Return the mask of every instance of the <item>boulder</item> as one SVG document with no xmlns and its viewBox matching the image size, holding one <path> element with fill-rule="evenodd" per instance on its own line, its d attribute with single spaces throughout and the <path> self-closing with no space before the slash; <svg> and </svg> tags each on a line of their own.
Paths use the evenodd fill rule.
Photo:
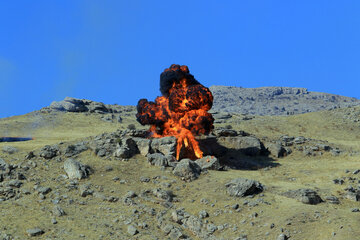
<svg viewBox="0 0 360 240">
<path fill-rule="evenodd" d="M 27 229 L 26 232 L 29 237 L 38 236 L 39 236 L 45 233 L 44 230 L 43 230 L 39 228 L 34 228 L 30 229 Z"/>
<path fill-rule="evenodd" d="M 295 199 L 305 204 L 310 204 L 314 205 L 323 202 L 323 201 L 316 191 L 309 189 L 298 189 L 296 190 L 291 190 L 284 193 L 283 194 L 284 196 Z"/>
<path fill-rule="evenodd" d="M 72 156 L 80 154 L 82 152 L 87 150 L 88 148 L 85 143 L 86 142 L 81 142 L 73 145 L 69 145 L 66 149 L 65 152 L 65 156 L 68 157 L 72 157 Z"/>
<path fill-rule="evenodd" d="M 229 137 L 229 136 L 233 137 L 238 136 L 238 132 L 234 130 L 230 129 L 223 129 L 222 128 L 214 130 L 214 134 L 218 137 Z"/>
<path fill-rule="evenodd" d="M 257 181 L 243 178 L 237 178 L 230 181 L 231 182 L 225 184 L 225 186 L 229 195 L 235 197 L 243 197 L 245 196 L 257 194 L 263 191 L 263 187 L 262 184 Z"/>
<path fill-rule="evenodd" d="M 168 155 L 172 155 L 175 156 L 176 150 L 176 146 L 177 142 L 175 137 L 171 136 L 167 137 L 157 138 L 152 139 L 151 144 L 151 153 L 161 153 L 166 156 Z"/>
<path fill-rule="evenodd" d="M 6 161 L 1 158 L 0 159 L 0 171 L 6 171 L 6 169 L 8 168 L 8 164 L 5 162 Z"/>
<path fill-rule="evenodd" d="M 107 107 L 101 102 L 90 102 L 90 103 L 87 107 L 88 111 L 92 113 L 94 112 L 97 113 L 105 113 L 109 112 L 109 108 L 108 110 Z"/>
<path fill-rule="evenodd" d="M 5 153 L 12 154 L 18 152 L 18 149 L 12 146 L 3 146 L 2 151 Z"/>
<path fill-rule="evenodd" d="M 56 156 L 60 154 L 60 151 L 58 146 L 57 145 L 49 146 L 51 145 L 47 145 L 43 147 L 40 151 L 40 157 L 42 157 L 46 159 L 51 159 Z"/>
<path fill-rule="evenodd" d="M 84 112 L 88 110 L 83 100 L 69 97 L 67 97 L 63 100 L 58 102 L 52 102 L 50 106 L 50 108 L 55 109 L 60 111 L 75 112 Z"/>
<path fill-rule="evenodd" d="M 130 158 L 139 152 L 136 142 L 130 137 L 124 137 L 120 139 L 119 147 L 115 150 L 114 155 L 115 157 L 127 159 Z"/>
<path fill-rule="evenodd" d="M 200 159 L 197 159 L 195 162 L 200 166 L 202 170 L 220 170 L 221 168 L 221 166 L 218 159 L 216 157 L 212 156 L 206 156 Z"/>
<path fill-rule="evenodd" d="M 266 145 L 265 143 L 265 148 L 269 151 L 272 156 L 279 158 L 279 157 L 283 157 L 285 156 L 287 152 L 285 148 L 279 143 L 267 143 Z"/>
<path fill-rule="evenodd" d="M 218 140 L 219 143 L 227 148 L 235 149 L 238 150 L 243 153 L 250 156 L 254 156 L 259 155 L 262 151 L 263 149 L 262 144 L 258 138 L 251 136 L 239 136 L 235 137 L 219 137 Z"/>
<path fill-rule="evenodd" d="M 71 179 L 81 179 L 86 178 L 90 175 L 91 171 L 90 167 L 82 164 L 79 162 L 73 159 L 69 158 L 64 163 L 64 169 L 70 180 Z"/>
<path fill-rule="evenodd" d="M 145 156 L 149 153 L 150 149 L 151 141 L 150 139 L 140 138 L 138 137 L 134 137 L 133 140 L 134 140 L 141 155 Z"/>
<path fill-rule="evenodd" d="M 148 161 L 151 165 L 160 166 L 166 166 L 164 167 L 168 166 L 168 160 L 163 154 L 159 153 L 155 153 L 151 154 L 148 154 L 147 157 Z"/>
<path fill-rule="evenodd" d="M 182 180 L 186 181 L 190 181 L 194 180 L 198 178 L 201 172 L 201 168 L 198 164 L 193 161 L 189 159 L 182 159 L 176 166 L 173 171 L 173 173 L 174 175 L 182 178 Z"/>
</svg>

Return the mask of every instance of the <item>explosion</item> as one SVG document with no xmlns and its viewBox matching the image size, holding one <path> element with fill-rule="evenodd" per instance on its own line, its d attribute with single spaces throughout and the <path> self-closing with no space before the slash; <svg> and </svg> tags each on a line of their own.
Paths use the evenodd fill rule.
<svg viewBox="0 0 360 240">
<path fill-rule="evenodd" d="M 176 159 L 179 160 L 180 152 L 184 151 L 189 158 L 202 158 L 203 154 L 197 141 L 194 137 L 201 134 L 209 134 L 213 127 L 214 118 L 207 111 L 211 109 L 213 101 L 213 96 L 209 89 L 205 87 L 201 84 L 191 75 L 187 66 L 183 65 L 172 64 L 169 68 L 165 69 L 160 76 L 160 90 L 163 96 L 157 97 L 154 102 L 150 102 L 146 99 L 140 99 L 137 106 L 137 112 L 136 116 L 139 123 L 143 125 L 151 125 L 149 131 L 151 137 L 158 137 L 175 136 L 177 140 L 176 155 Z"/>
</svg>

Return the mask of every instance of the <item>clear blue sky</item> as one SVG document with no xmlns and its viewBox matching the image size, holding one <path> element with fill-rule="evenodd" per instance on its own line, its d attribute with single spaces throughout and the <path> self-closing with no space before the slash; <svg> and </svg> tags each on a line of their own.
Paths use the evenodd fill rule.
<svg viewBox="0 0 360 240">
<path fill-rule="evenodd" d="M 343 0 L 261 1 L 219 1 L 158 1 L 116 0 L 112 1 L 70 0 L 47 1 L 5 0 L 0 3 L 0 117 L 24 114 L 48 105 L 55 100 L 61 100 L 67 96 L 89 99 L 111 104 L 135 105 L 140 98 L 154 99 L 159 93 L 159 74 L 172 63 L 186 64 L 198 80 L 206 86 L 221 85 L 249 87 L 278 86 L 304 87 L 312 91 L 326 92 L 360 98 L 360 1 Z"/>
</svg>

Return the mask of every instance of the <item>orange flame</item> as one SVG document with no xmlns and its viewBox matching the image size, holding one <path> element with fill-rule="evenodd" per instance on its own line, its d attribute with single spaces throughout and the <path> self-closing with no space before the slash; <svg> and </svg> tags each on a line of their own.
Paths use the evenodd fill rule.
<svg viewBox="0 0 360 240">
<path fill-rule="evenodd" d="M 151 136 L 156 138 L 160 137 L 175 136 L 177 140 L 176 153 L 176 159 L 179 160 L 180 156 L 180 152 L 184 149 L 192 154 L 197 158 L 203 158 L 203 153 L 194 135 L 206 134 L 212 129 L 213 119 L 212 115 L 207 112 L 212 106 L 213 97 L 209 89 L 200 84 L 190 85 L 187 84 L 187 80 L 185 78 L 173 83 L 171 88 L 167 97 L 163 96 L 156 98 L 154 103 L 144 99 L 139 101 L 140 111 L 138 106 L 138 111 L 137 118 L 142 117 L 151 122 L 151 126 L 149 130 L 151 132 Z M 187 66 L 181 66 L 182 71 L 188 71 Z M 205 124 L 207 127 L 203 128 Z"/>
</svg>

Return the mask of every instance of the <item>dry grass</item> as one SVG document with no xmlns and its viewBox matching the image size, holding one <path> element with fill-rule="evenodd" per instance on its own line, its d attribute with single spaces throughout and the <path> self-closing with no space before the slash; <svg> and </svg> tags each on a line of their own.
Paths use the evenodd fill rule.
<svg viewBox="0 0 360 240">
<path fill-rule="evenodd" d="M 152 183 L 140 183 L 139 176 L 167 176 L 166 182 L 176 180 L 172 187 L 180 202 L 175 203 L 176 207 L 184 207 L 188 212 L 197 215 L 200 209 L 205 209 L 210 213 L 211 221 L 218 225 L 226 223 L 237 225 L 239 229 L 236 233 L 231 230 L 216 232 L 215 235 L 227 239 L 233 239 L 242 232 L 246 233 L 249 239 L 275 239 L 280 233 L 280 227 L 288 230 L 295 239 L 360 239 L 359 221 L 360 217 L 359 213 L 352 213 L 349 208 L 360 207 L 359 203 L 342 198 L 340 206 L 324 203 L 313 206 L 300 203 L 295 200 L 284 197 L 279 194 L 290 189 L 303 188 L 317 189 L 322 197 L 332 195 L 340 197 L 344 186 L 332 184 L 332 179 L 345 176 L 345 169 L 351 170 L 360 168 L 359 156 L 344 155 L 336 158 L 328 154 L 319 157 L 305 157 L 296 152 L 285 158 L 275 160 L 281 165 L 266 171 L 262 169 L 254 171 L 240 170 L 233 170 L 222 172 L 211 171 L 194 182 L 184 184 L 168 171 L 163 172 L 157 167 L 149 167 L 144 157 L 138 156 L 128 162 L 108 161 L 97 157 L 88 151 L 81 154 L 79 158 L 82 162 L 93 167 L 97 171 L 87 180 L 82 180 L 81 183 L 90 183 L 104 189 L 102 194 L 121 197 L 129 190 L 140 191 L 146 188 L 150 189 L 159 186 Z M 107 236 L 112 230 L 103 225 L 110 224 L 127 239 L 126 228 L 121 219 L 119 223 L 112 222 L 115 218 L 131 216 L 128 207 L 120 203 L 111 203 L 102 201 L 94 197 L 88 197 L 86 205 L 77 204 L 85 199 L 83 199 L 73 192 L 63 192 L 77 203 L 65 206 L 69 215 L 58 219 L 59 223 L 55 225 L 50 224 L 52 204 L 49 199 L 39 204 L 37 195 L 33 194 L 15 201 L 0 202 L 0 223 L 16 236 L 24 236 L 25 229 L 36 226 L 42 226 L 46 231 L 44 238 L 55 235 L 64 236 L 60 239 L 78 239 L 80 234 L 85 234 L 86 239 L 99 239 L 100 235 Z M 67 114 L 29 114 L 0 120 L 0 135 L 25 136 L 35 137 L 34 141 L 11 143 L 0 143 L 0 148 L 8 144 L 19 148 L 21 152 L 10 156 L 0 152 L 0 157 L 15 163 L 21 163 L 25 154 L 31 150 L 36 150 L 45 145 L 78 140 L 90 136 L 125 128 L 130 123 L 136 124 L 134 117 L 124 117 L 124 123 L 108 123 L 100 119 L 101 115 L 91 114 L 65 113 Z M 243 130 L 261 137 L 276 139 L 282 135 L 299 136 L 328 141 L 345 149 L 360 151 L 360 124 L 343 118 L 340 110 L 290 116 L 272 117 L 266 116 L 244 121 L 235 116 L 230 120 L 233 129 Z M 261 204 L 252 208 L 242 204 L 245 199 L 235 199 L 227 196 L 223 187 L 226 182 L 237 177 L 244 177 L 258 180 L 266 186 L 263 199 L 272 205 Z M 49 186 L 53 188 L 52 194 L 63 191 L 56 178 L 63 174 L 62 163 L 40 160 L 32 177 L 35 181 L 28 181 L 23 188 L 33 188 L 34 182 L 40 181 L 42 186 Z M 216 209 L 232 210 L 223 206 L 239 203 L 242 210 L 238 213 L 214 215 Z M 111 179 L 116 176 L 127 180 L 127 184 L 120 184 Z M 153 239 L 144 230 L 137 239 Z M 204 197 L 216 206 L 204 205 L 199 202 Z M 110 165 L 115 169 L 111 172 L 105 173 L 104 165 Z M 151 226 L 149 232 L 158 232 L 157 227 Z M 248 217 L 255 212 L 260 215 L 256 218 Z M 151 203 L 146 204 L 157 209 L 162 209 Z M 270 229 L 270 223 L 275 223 L 275 229 Z M 226 124 L 217 124 L 217 127 L 228 125 Z M 256 199 L 246 199 L 252 202 Z M 286 225 L 290 220 L 292 225 Z"/>
</svg>

